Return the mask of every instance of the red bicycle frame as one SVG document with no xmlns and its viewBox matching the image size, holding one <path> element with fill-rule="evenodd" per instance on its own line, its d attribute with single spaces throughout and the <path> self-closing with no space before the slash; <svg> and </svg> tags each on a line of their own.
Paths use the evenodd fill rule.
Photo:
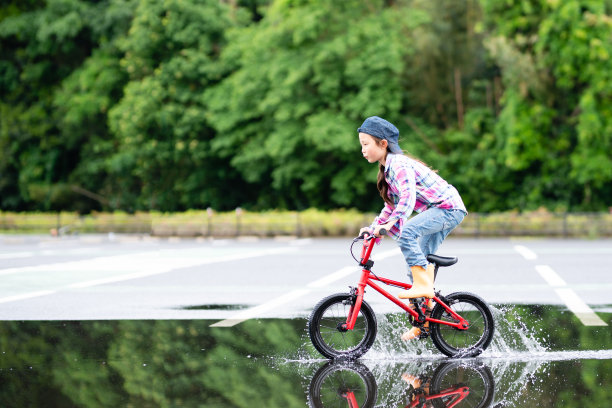
<svg viewBox="0 0 612 408">
<path fill-rule="evenodd" d="M 405 408 L 412 408 L 421 407 L 427 401 L 435 400 L 435 399 L 452 397 L 452 398 L 445 407 L 448 408 L 453 408 L 460 402 L 468 396 L 470 391 L 469 387 L 465 387 L 452 388 L 442 391 L 438 394 L 429 396 L 421 396 L 415 400 L 409 405 Z"/>
<path fill-rule="evenodd" d="M 470 391 L 469 387 L 461 387 L 457 388 L 450 388 L 435 395 L 419 396 L 409 405 L 405 408 L 415 408 L 423 406 L 425 402 L 437 399 L 452 397 L 452 398 L 446 408 L 453 408 L 463 400 L 468 397 Z M 358 408 L 359 404 L 353 391 L 349 391 L 342 393 L 342 397 L 346 398 L 349 408 Z"/>
<path fill-rule="evenodd" d="M 420 320 L 419 314 L 411 307 L 394 296 L 373 281 L 379 281 L 386 285 L 393 286 L 404 289 L 409 289 L 413 285 L 377 276 L 371 273 L 371 268 L 373 264 L 370 258 L 374 245 L 380 241 L 380 238 L 375 238 L 371 236 L 364 239 L 361 255 L 360 265 L 363 267 L 361 277 L 356 289 L 356 299 L 349 312 L 346 323 L 346 329 L 351 330 L 353 329 L 361 307 L 366 285 L 371 287 L 401 308 L 418 321 L 435 323 L 450 326 L 460 330 L 465 330 L 469 328 L 469 322 L 455 312 L 440 298 L 436 295 L 433 299 L 445 309 L 457 322 L 451 322 L 427 317 L 423 320 Z"/>
<path fill-rule="evenodd" d="M 349 408 L 359 408 L 359 404 L 353 391 L 349 390 L 348 391 L 343 393 L 342 397 L 346 398 L 348 403 Z"/>
</svg>

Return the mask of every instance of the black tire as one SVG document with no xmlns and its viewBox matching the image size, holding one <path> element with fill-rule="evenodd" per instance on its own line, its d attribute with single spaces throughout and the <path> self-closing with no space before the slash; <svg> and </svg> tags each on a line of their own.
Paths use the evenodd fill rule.
<svg viewBox="0 0 612 408">
<path fill-rule="evenodd" d="M 431 395 L 437 395 L 449 389 L 464 387 L 469 387 L 469 392 L 466 398 L 461 401 L 460 406 L 479 408 L 488 407 L 493 400 L 495 392 L 495 383 L 493 375 L 490 369 L 486 366 L 478 362 L 453 361 L 445 363 L 439 366 L 434 373 L 431 385 L 432 387 Z M 434 407 L 446 408 L 452 400 L 452 396 L 433 399 Z"/>
<path fill-rule="evenodd" d="M 368 407 L 373 407 L 376 402 L 377 396 L 377 386 L 374 376 L 366 366 L 357 362 L 344 362 L 330 361 L 320 368 L 315 374 L 310 382 L 309 393 L 309 403 L 310 407 L 318 408 L 343 407 L 347 407 L 347 393 L 352 392 L 359 407 L 363 408 Z"/>
<path fill-rule="evenodd" d="M 354 359 L 358 358 L 367 352 L 374 342 L 377 331 L 377 324 L 375 315 L 371 307 L 364 301 L 361 306 L 360 312 L 353 330 L 345 331 L 339 329 L 340 325 L 346 322 L 349 311 L 352 305 L 352 295 L 346 294 L 334 294 L 323 299 L 315 306 L 308 320 L 308 329 L 310 338 L 315 348 L 324 356 L 331 359 L 341 358 Z"/>
<path fill-rule="evenodd" d="M 431 335 L 433 343 L 441 352 L 450 357 L 473 357 L 482 353 L 492 341 L 494 333 L 494 320 L 490 309 L 485 301 L 477 295 L 467 292 L 456 292 L 445 297 L 447 305 L 470 323 L 470 327 L 464 331 L 442 324 L 431 324 Z M 440 304 L 436 304 L 431 314 L 432 318 L 451 322 L 455 321 Z"/>
</svg>

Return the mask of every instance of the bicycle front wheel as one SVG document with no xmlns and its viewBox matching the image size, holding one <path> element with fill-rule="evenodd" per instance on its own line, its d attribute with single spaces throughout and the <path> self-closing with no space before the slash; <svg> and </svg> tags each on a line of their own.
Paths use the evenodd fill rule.
<svg viewBox="0 0 612 408">
<path fill-rule="evenodd" d="M 316 305 L 309 318 L 308 325 L 309 336 L 315 348 L 324 356 L 331 359 L 342 358 L 358 358 L 367 352 L 375 340 L 377 329 L 377 324 L 374 312 L 367 303 L 363 301 L 353 330 L 346 330 L 341 327 L 346 321 L 353 303 L 353 298 L 349 293 L 332 295 L 325 298 Z"/>
<path fill-rule="evenodd" d="M 375 379 L 373 375 L 367 367 L 357 362 L 333 361 L 329 361 L 316 372 L 311 381 L 309 389 L 309 402 L 311 407 L 316 408 L 344 407 L 348 406 L 357 408 L 362 407 L 373 407 L 376 402 L 377 396 L 377 387 Z"/>
<path fill-rule="evenodd" d="M 477 295 L 467 292 L 456 292 L 445 297 L 447 305 L 456 313 L 461 316 L 469 322 L 469 328 L 462 330 L 442 324 L 431 324 L 431 335 L 433 343 L 441 352 L 450 357 L 473 357 L 482 353 L 489 345 L 493 338 L 494 332 L 494 320 L 491 312 L 486 302 Z M 440 304 L 436 304 L 432 312 L 431 318 L 455 323 L 455 320 Z"/>
</svg>

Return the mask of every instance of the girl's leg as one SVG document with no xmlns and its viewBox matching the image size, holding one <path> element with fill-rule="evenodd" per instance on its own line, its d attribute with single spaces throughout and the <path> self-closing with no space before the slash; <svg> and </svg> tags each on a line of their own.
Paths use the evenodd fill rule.
<svg viewBox="0 0 612 408">
<path fill-rule="evenodd" d="M 407 239 L 412 233 L 412 237 L 418 239 L 418 247 L 424 258 L 427 255 L 435 253 L 440 245 L 446 237 L 463 219 L 465 215 L 462 211 L 454 210 L 441 210 L 433 211 L 429 209 L 425 213 L 431 212 L 428 217 L 423 217 L 414 224 L 420 227 L 417 232 L 422 232 L 419 237 L 413 232 L 405 235 Z M 424 273 L 415 271 L 417 279 L 413 284 L 418 287 L 414 293 L 415 288 L 397 295 L 401 298 L 409 298 L 416 297 L 429 292 L 433 292 L 433 284 L 434 280 L 433 265 Z M 420 327 L 416 326 L 402 334 L 402 340 L 408 341 L 417 338 L 421 338 L 422 332 Z M 430 309 L 432 300 L 428 300 L 427 308 Z M 426 333 L 428 333 L 429 326 L 427 322 L 423 327 L 427 329 Z M 410 280 L 412 280 L 412 273 L 408 267 Z M 423 279 L 423 275 L 430 274 L 427 279 Z M 409 263 L 408 257 L 405 252 L 406 259 Z M 420 255 L 415 257 L 410 257 L 417 259 Z M 404 238 L 403 231 L 401 238 Z"/>
<path fill-rule="evenodd" d="M 419 241 L 419 245 L 422 251 L 425 256 L 436 253 L 439 247 L 443 241 L 453 229 L 445 229 L 422 237 Z"/>
<path fill-rule="evenodd" d="M 445 238 L 463 219 L 465 215 L 461 210 L 444 210 L 436 208 L 432 208 L 417 215 L 410 219 L 404 225 L 401 236 L 398 243 L 406 260 L 408 267 L 408 276 L 412 282 L 412 275 L 409 267 L 417 265 L 426 268 L 428 263 L 426 259 L 427 255 L 435 253 Z"/>
</svg>

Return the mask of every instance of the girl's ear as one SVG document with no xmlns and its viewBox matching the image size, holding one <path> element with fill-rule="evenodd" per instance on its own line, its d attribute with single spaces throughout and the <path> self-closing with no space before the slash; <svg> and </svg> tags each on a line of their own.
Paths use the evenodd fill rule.
<svg viewBox="0 0 612 408">
<path fill-rule="evenodd" d="M 388 147 L 388 141 L 384 139 L 381 139 L 381 141 L 380 146 L 386 150 Z"/>
</svg>

